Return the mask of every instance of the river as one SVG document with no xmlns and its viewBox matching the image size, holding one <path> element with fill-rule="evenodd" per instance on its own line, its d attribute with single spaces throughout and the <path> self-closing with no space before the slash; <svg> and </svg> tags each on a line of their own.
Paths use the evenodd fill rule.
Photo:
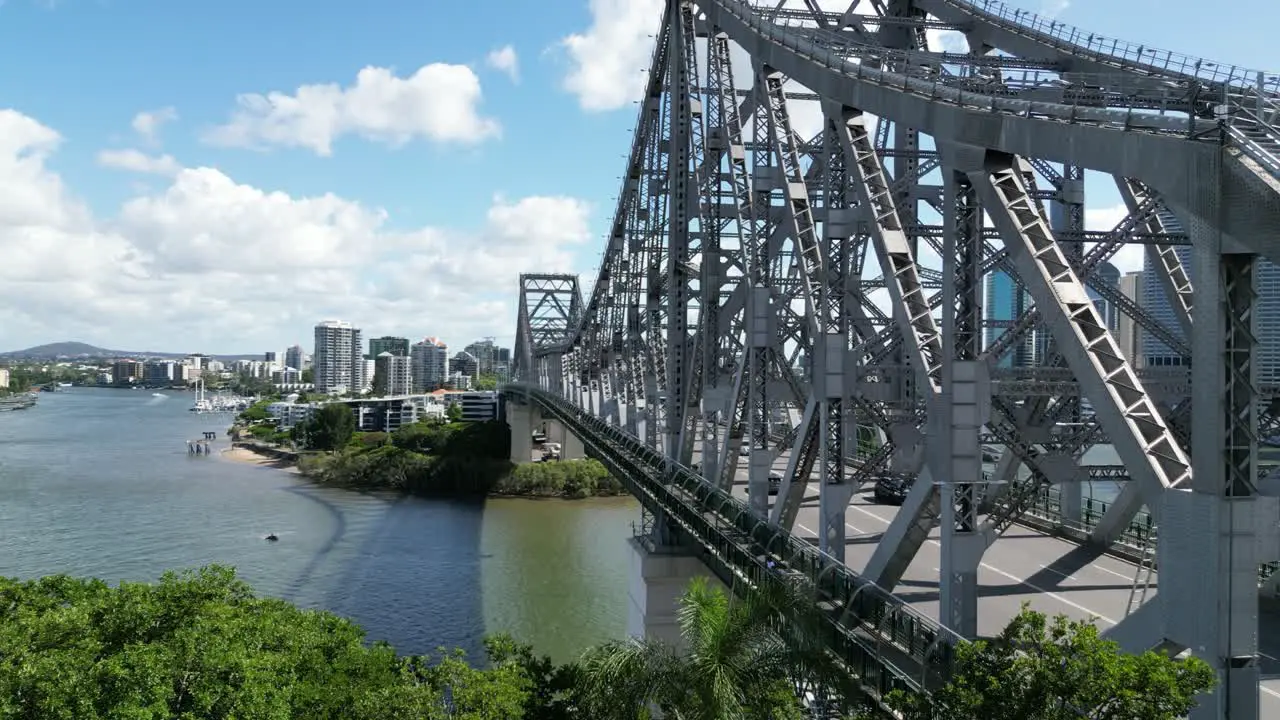
<svg viewBox="0 0 1280 720">
<path fill-rule="evenodd" d="M 590 645 L 626 634 L 630 526 L 640 515 L 632 499 L 443 501 L 314 487 L 291 473 L 210 457 L 188 455 L 185 440 L 228 427 L 230 417 L 190 414 L 191 394 L 76 388 L 64 393 L 43 393 L 35 409 L 0 414 L 0 575 L 25 578 L 61 573 L 113 581 L 155 581 L 164 571 L 216 563 L 231 565 L 261 593 L 345 615 L 360 623 L 373 639 L 387 640 L 404 653 L 424 653 L 442 646 L 479 653 L 484 634 L 506 630 L 562 662 Z M 263 541 L 268 531 L 280 535 L 277 543 Z"/>
</svg>

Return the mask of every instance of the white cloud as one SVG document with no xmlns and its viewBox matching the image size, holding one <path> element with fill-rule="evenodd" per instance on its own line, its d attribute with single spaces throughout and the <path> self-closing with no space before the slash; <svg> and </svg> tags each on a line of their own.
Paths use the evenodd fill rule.
<svg viewBox="0 0 1280 720">
<path fill-rule="evenodd" d="M 507 45 L 501 48 L 491 51 L 486 57 L 486 62 L 489 67 L 504 73 L 514 82 L 519 82 L 519 67 L 517 54 L 513 46 Z"/>
<path fill-rule="evenodd" d="M 1093 208 L 1086 208 L 1085 215 L 1085 225 L 1087 230 L 1102 231 L 1110 231 L 1128 216 L 1128 210 L 1124 203 L 1109 207 Z M 1110 261 L 1121 273 L 1125 273 L 1142 270 L 1145 256 L 1145 244 L 1127 244 L 1116 253 Z"/>
<path fill-rule="evenodd" d="M 500 123 L 481 114 L 482 88 L 478 77 L 469 66 L 434 63 L 422 67 L 406 79 L 398 77 L 388 68 L 366 67 L 359 72 L 354 84 L 345 88 L 332 84 L 303 85 L 293 94 L 278 92 L 240 95 L 230 121 L 205 133 L 204 139 L 211 144 L 255 148 L 278 146 L 307 148 L 322 156 L 331 155 L 333 141 L 349 133 L 397 147 L 418 137 L 441 143 L 475 144 L 500 135 Z"/>
<path fill-rule="evenodd" d="M 176 109 L 171 106 L 152 111 L 144 111 L 137 114 L 132 121 L 131 125 L 135 132 L 145 141 L 152 143 L 157 142 L 160 128 L 165 124 L 176 120 L 178 116 Z"/>
<path fill-rule="evenodd" d="M 125 149 L 121 150 L 104 150 L 99 152 L 96 159 L 99 164 L 108 167 L 135 172 L 168 176 L 176 175 L 181 169 L 181 165 L 170 155 L 151 156 L 134 149 Z"/>
<path fill-rule="evenodd" d="M 587 203 L 570 197 L 494 198 L 486 214 L 471 226 L 395 229 L 385 211 L 329 194 L 305 198 L 253 188 L 208 167 L 181 169 L 164 188 L 129 199 L 113 217 L 95 217 L 66 188 L 47 162 L 61 140 L 55 131 L 16 111 L 0 110 L 0 287 L 0 347 L 8 349 L 73 338 L 110 347 L 247 352 L 307 341 L 310 327 L 324 317 L 341 317 L 378 334 L 437 335 L 457 345 L 490 335 L 508 339 L 514 331 L 518 273 L 533 268 L 549 271 L 578 271 L 575 251 L 590 239 Z"/>
<path fill-rule="evenodd" d="M 605 111 L 617 109 L 641 96 L 646 81 L 656 34 L 662 14 L 663 0 L 588 0 L 592 23 L 584 33 L 571 34 L 560 41 L 567 54 L 571 67 L 563 82 L 564 88 L 576 96 L 582 109 L 589 111 Z"/>
</svg>

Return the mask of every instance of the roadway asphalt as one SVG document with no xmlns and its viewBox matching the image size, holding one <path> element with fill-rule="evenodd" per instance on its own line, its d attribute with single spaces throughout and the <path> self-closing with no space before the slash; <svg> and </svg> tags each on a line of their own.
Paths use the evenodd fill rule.
<svg viewBox="0 0 1280 720">
<path fill-rule="evenodd" d="M 1125 617 L 1137 569 L 1135 565 L 1015 523 L 985 554 L 980 568 L 979 634 L 996 635 L 1020 610 L 1023 603 L 1049 615 L 1063 614 L 1076 619 L 1094 619 L 1100 628 L 1110 627 Z M 897 514 L 898 507 L 875 504 L 869 486 L 855 497 L 845 515 L 847 537 L 846 562 L 855 572 L 863 572 L 881 536 Z M 939 529 L 934 530 L 895 590 L 895 594 L 918 611 L 936 619 L 939 611 Z M 1273 609 L 1262 614 L 1259 632 L 1262 666 L 1261 718 L 1280 718 L 1280 614 Z M 796 520 L 795 535 L 817 544 L 819 484 L 811 481 Z M 733 494 L 746 500 L 746 471 L 738 470 Z M 776 461 L 775 473 L 785 472 L 787 453 Z M 1157 578 L 1153 575 L 1148 600 L 1155 594 Z"/>
</svg>

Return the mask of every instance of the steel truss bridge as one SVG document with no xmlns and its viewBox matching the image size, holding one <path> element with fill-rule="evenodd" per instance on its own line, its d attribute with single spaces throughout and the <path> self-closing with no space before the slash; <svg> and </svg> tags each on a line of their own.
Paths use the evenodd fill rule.
<svg viewBox="0 0 1280 720">
<path fill-rule="evenodd" d="M 581 293 L 576 275 L 522 275 L 512 398 L 559 419 L 627 482 L 649 510 L 683 533 L 721 577 L 761 580 L 765 560 L 777 559 L 818 586 L 831 620 L 832 646 L 873 694 L 895 684 L 927 690 L 945 674 L 951 645 L 996 629 L 1016 610 L 1017 593 L 1061 600 L 1066 610 L 1105 618 L 1108 634 L 1128 649 L 1192 650 L 1216 667 L 1221 682 L 1193 717 L 1280 718 L 1280 690 L 1261 681 L 1272 654 L 1259 646 L 1259 579 L 1280 555 L 1280 482 L 1258 470 L 1259 437 L 1275 433 L 1280 417 L 1275 389 L 1258 384 L 1255 268 L 1280 256 L 1280 77 L 1109 38 L 986 0 L 864 0 L 821 10 L 814 0 L 755 5 L 739 0 L 667 0 L 603 259 L 590 293 Z M 1173 312 L 1166 319 L 1136 304 L 1099 272 L 1123 247 L 1140 243 Z M 1093 299 L 1116 309 L 1180 360 L 1171 368 L 1135 369 Z M 1109 230 L 1085 228 L 1084 170 L 1110 174 L 1129 214 Z M 1011 320 L 984 321 L 984 285 L 996 274 L 1029 301 Z M 914 481 L 896 515 L 858 495 L 886 475 Z M 1084 502 L 1080 486 L 1100 476 L 1125 479 L 1114 503 Z M 962 33 L 967 52 L 929 44 L 937 30 Z M 817 134 L 799 132 L 803 111 L 821 113 Z M 1087 452 L 1110 447 L 1110 462 L 1090 462 Z M 995 597 L 988 592 L 1001 575 L 1015 582 Z M 1178 246 L 1190 246 L 1194 268 L 1184 268 Z M 1090 586 L 1102 570 L 1121 581 Z M 1010 573 L 1015 558 L 1039 567 Z"/>
</svg>

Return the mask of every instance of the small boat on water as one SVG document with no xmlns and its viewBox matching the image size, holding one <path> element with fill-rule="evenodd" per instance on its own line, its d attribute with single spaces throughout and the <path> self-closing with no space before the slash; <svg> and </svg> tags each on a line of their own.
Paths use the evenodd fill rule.
<svg viewBox="0 0 1280 720">
<path fill-rule="evenodd" d="M 0 397 L 0 412 L 20 410 L 27 409 L 36 405 L 39 397 L 37 393 L 22 393 L 4 397 Z"/>
</svg>

